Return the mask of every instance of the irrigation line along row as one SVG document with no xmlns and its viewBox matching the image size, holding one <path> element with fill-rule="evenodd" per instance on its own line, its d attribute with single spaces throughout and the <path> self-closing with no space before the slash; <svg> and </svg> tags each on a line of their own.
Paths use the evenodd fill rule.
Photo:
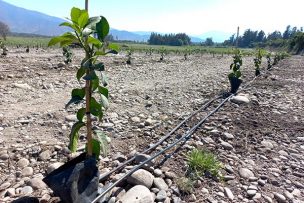
<svg viewBox="0 0 304 203">
<path fill-rule="evenodd" d="M 115 182 L 107 187 L 101 194 L 94 199 L 91 203 L 95 203 L 106 194 L 111 190 L 118 184 L 127 177 L 131 175 L 136 171 L 142 167 L 144 165 L 148 163 L 168 150 L 172 148 L 179 143 L 185 139 L 189 139 L 197 130 L 208 118 L 219 110 L 234 94 L 232 94 L 226 98 L 212 111 L 206 116 L 202 119 L 193 127 L 180 138 L 168 146 L 152 156 L 148 159 L 144 161 L 138 165 L 132 168 L 129 172 L 124 175 L 119 179 Z"/>
<path fill-rule="evenodd" d="M 222 97 L 220 96 L 218 96 L 207 102 L 201 107 L 195 111 L 185 119 L 172 130 L 166 135 L 163 137 L 156 143 L 142 152 L 140 153 L 143 154 L 144 154 L 154 149 L 161 144 L 167 139 L 175 132 L 179 129 L 190 119 L 194 116 L 201 111 L 206 109 L 208 107 L 216 100 Z M 127 160 L 120 165 L 108 172 L 104 174 L 98 179 L 103 180 L 109 176 L 113 173 L 122 168 L 126 165 L 132 162 L 135 158 L 135 156 L 133 156 L 133 157 Z"/>
<path fill-rule="evenodd" d="M 162 160 L 158 165 L 158 167 L 165 163 L 168 159 L 172 157 L 173 155 L 174 154 L 178 152 L 179 152 L 180 148 L 191 138 L 189 137 L 185 139 L 182 144 L 171 153 L 165 156 Z M 246 84 L 243 88 L 238 91 L 239 94 L 242 91 L 247 90 L 249 85 L 250 85 L 255 81 L 257 77 L 258 77 L 260 76 L 255 76 L 251 81 Z"/>
<path fill-rule="evenodd" d="M 151 161 L 168 150 L 172 148 L 180 142 L 184 140 L 184 141 L 181 146 L 186 143 L 187 140 L 191 138 L 191 137 L 196 131 L 209 117 L 215 113 L 233 96 L 237 95 L 238 93 L 247 89 L 249 85 L 250 85 L 255 81 L 258 76 L 255 76 L 252 80 L 245 85 L 245 87 L 240 90 L 236 93 L 230 95 L 226 98 L 212 111 L 198 123 L 180 138 L 173 143 L 149 158 L 140 164 L 134 167 L 127 173 L 111 185 L 110 185 L 98 196 L 90 203 L 95 203 L 112 189 L 124 179 L 129 176 L 142 167 L 142 166 Z M 188 120 L 199 112 L 206 108 L 214 101 L 222 97 L 220 96 L 211 100 L 194 112 L 182 122 L 177 126 L 169 133 L 165 136 L 158 142 L 149 148 L 143 151 L 142 153 L 145 153 L 155 148 L 162 143 L 169 137 L 184 124 Z M 135 159 L 135 155 L 134 157 L 126 161 L 121 165 L 113 169 L 109 172 L 102 176 L 101 179 L 105 178 L 125 165 L 129 163 Z M 178 151 L 177 148 L 174 152 L 169 155 L 170 157 L 174 153 Z"/>
</svg>

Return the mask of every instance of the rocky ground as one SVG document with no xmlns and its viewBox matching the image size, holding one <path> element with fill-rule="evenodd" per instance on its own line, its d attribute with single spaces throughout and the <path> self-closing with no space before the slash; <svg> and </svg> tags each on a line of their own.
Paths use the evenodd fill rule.
<svg viewBox="0 0 304 203">
<path fill-rule="evenodd" d="M 298 202 L 304 202 L 304 111 L 303 107 L 304 89 L 304 57 L 294 56 L 280 62 L 274 69 L 256 80 L 249 89 L 244 92 L 250 101 L 246 104 L 227 103 L 184 147 L 182 151 L 161 168 L 150 168 L 140 170 L 128 178 L 123 188 L 115 188 L 110 202 L 136 202 L 131 198 L 145 198 L 147 202 Z M 0 58 L 0 202 L 9 202 L 24 196 L 35 196 L 42 202 L 54 202 L 58 200 L 41 180 L 43 176 L 67 160 L 70 156 L 67 144 L 69 130 L 75 119 L 74 113 L 77 108 L 73 107 L 65 111 L 64 106 L 69 99 L 71 88 L 80 86 L 74 76 L 81 59 L 81 53 L 76 49 L 72 65 L 64 66 L 61 51 L 56 49 L 40 50 L 31 50 L 29 54 L 20 49 L 11 49 L 7 57 Z M 125 65 L 126 57 L 122 54 L 115 56 L 108 56 L 104 60 L 109 78 L 110 106 L 106 113 L 103 124 L 95 124 L 105 131 L 111 140 L 108 156 L 100 160 L 99 167 L 102 173 L 117 165 L 129 156 L 155 142 L 205 101 L 228 89 L 227 73 L 232 60 L 231 56 L 191 55 L 188 61 L 183 60 L 183 56 L 169 55 L 164 62 L 158 62 L 159 55 L 148 56 L 141 54 L 135 54 L 132 65 Z M 223 180 L 218 181 L 202 176 L 194 185 L 194 192 L 190 195 L 182 195 L 176 184 L 177 179 L 186 175 L 185 153 L 193 147 L 208 149 L 218 156 L 223 165 Z M 244 73 L 243 78 L 245 82 L 253 78 L 253 61 L 251 57 L 244 57 Z M 86 139 L 83 131 L 81 139 Z"/>
</svg>

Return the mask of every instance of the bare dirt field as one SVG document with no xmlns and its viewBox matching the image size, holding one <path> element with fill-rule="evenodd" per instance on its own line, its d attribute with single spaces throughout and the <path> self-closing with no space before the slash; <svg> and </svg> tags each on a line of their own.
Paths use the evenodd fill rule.
<svg viewBox="0 0 304 203">
<path fill-rule="evenodd" d="M 205 124 L 183 148 L 180 152 L 166 163 L 161 170 L 168 186 L 165 199 L 156 202 L 265 202 L 304 202 L 304 56 L 293 56 L 279 62 L 274 68 L 255 80 L 245 94 L 251 101 L 247 104 L 237 104 L 229 102 Z M 41 181 L 50 165 L 66 161 L 69 153 L 67 147 L 69 131 L 75 119 L 74 114 L 77 108 L 72 107 L 65 111 L 64 106 L 69 101 L 72 88 L 81 87 L 75 76 L 81 57 L 80 50 L 72 50 L 76 53 L 70 66 L 62 64 L 63 58 L 60 49 L 31 50 L 29 54 L 20 49 L 11 49 L 7 57 L 0 58 L 0 202 L 9 202 L 21 196 L 32 195 L 39 198 L 41 202 L 57 201 Z M 108 156 L 100 161 L 100 170 L 110 169 L 119 163 L 118 155 L 127 156 L 135 151 L 140 151 L 158 140 L 204 102 L 229 89 L 227 75 L 233 56 L 190 55 L 188 60 L 184 60 L 182 55 L 168 55 L 163 62 L 159 62 L 159 55 L 148 56 L 143 53 L 135 53 L 131 65 L 125 65 L 126 58 L 124 54 L 108 56 L 103 59 L 109 79 L 110 106 L 105 115 L 103 123 L 95 122 L 98 127 L 104 130 L 111 139 Z M 183 195 L 176 190 L 176 179 L 183 177 L 186 166 L 185 154 L 193 147 L 203 148 L 213 152 L 223 164 L 223 180 L 218 181 L 202 176 L 194 185 L 194 192 L 190 195 Z M 243 57 L 243 79 L 245 84 L 254 78 L 253 57 Z M 159 190 L 156 188 L 153 192 L 157 199 Z M 176 173 L 173 179 L 167 171 Z M 84 141 L 86 133 L 82 133 L 80 138 Z M 262 66 L 265 67 L 265 58 Z"/>
</svg>

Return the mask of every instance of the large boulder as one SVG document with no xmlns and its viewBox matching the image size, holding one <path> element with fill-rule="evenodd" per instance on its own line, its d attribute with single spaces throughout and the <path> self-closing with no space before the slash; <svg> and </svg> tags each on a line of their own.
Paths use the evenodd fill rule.
<svg viewBox="0 0 304 203">
<path fill-rule="evenodd" d="M 146 188 L 150 188 L 152 186 L 154 177 L 151 173 L 143 169 L 139 169 L 130 176 L 127 178 L 127 182 L 133 185 L 142 185 L 148 187 Z"/>
</svg>

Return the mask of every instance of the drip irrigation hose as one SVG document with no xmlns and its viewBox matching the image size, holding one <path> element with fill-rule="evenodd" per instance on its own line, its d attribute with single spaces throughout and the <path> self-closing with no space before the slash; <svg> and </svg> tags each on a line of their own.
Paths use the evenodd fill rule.
<svg viewBox="0 0 304 203">
<path fill-rule="evenodd" d="M 152 156 L 148 159 L 144 161 L 138 165 L 132 168 L 129 172 L 125 174 L 119 179 L 115 182 L 107 187 L 101 194 L 94 199 L 91 203 L 95 203 L 106 194 L 111 190 L 118 184 L 127 177 L 131 175 L 136 171 L 141 168 L 141 167 L 154 159 L 165 152 L 166 151 L 172 148 L 180 142 L 187 138 L 190 138 L 192 134 L 194 134 L 199 127 L 212 115 L 220 109 L 231 97 L 235 95 L 236 94 L 232 94 L 226 98 L 212 111 L 206 116 L 202 119 L 193 127 L 180 138 L 174 142 L 170 145 L 165 148 Z"/>
<path fill-rule="evenodd" d="M 172 130 L 160 140 L 156 143 L 147 149 L 140 153 L 143 154 L 144 154 L 154 149 L 161 144 L 167 139 L 175 132 L 184 124 L 191 118 L 197 114 L 199 112 L 207 108 L 212 103 L 216 100 L 220 99 L 223 96 L 218 96 L 207 102 L 201 107 L 195 111 L 185 119 Z M 101 175 L 99 179 L 102 180 L 103 180 L 109 176 L 116 171 L 122 168 L 126 165 L 132 162 L 135 158 L 135 156 L 133 156 L 133 157 L 127 160 L 120 165 L 110 171 L 106 173 Z"/>
<path fill-rule="evenodd" d="M 236 93 L 232 94 L 231 94 L 224 99 L 218 106 L 193 127 L 180 138 L 173 143 L 157 153 L 152 156 L 148 159 L 144 161 L 140 164 L 134 167 L 127 173 L 115 182 L 107 187 L 101 194 L 94 199 L 91 203 L 95 203 L 112 189 L 124 179 L 132 174 L 139 169 L 144 165 L 148 163 L 166 151 L 172 148 L 180 142 L 184 140 L 184 142 L 172 153 L 164 158 L 165 159 L 166 159 L 170 158 L 173 154 L 179 151 L 179 148 L 185 144 L 202 124 L 212 115 L 218 111 L 225 103 L 240 92 L 246 90 L 250 84 L 256 80 L 256 78 L 260 77 L 260 75 L 256 76 L 241 89 Z M 223 96 L 220 96 L 213 99 L 194 112 L 165 136 L 155 144 L 149 148 L 143 151 L 142 153 L 145 153 L 155 148 L 161 144 L 177 130 L 188 120 L 199 112 L 206 108 L 214 101 L 218 99 L 223 98 Z M 108 176 L 119 169 L 120 168 L 129 163 L 135 159 L 135 155 L 134 157 L 126 161 L 121 165 L 112 170 L 101 177 L 101 179 L 102 179 Z"/>
</svg>

